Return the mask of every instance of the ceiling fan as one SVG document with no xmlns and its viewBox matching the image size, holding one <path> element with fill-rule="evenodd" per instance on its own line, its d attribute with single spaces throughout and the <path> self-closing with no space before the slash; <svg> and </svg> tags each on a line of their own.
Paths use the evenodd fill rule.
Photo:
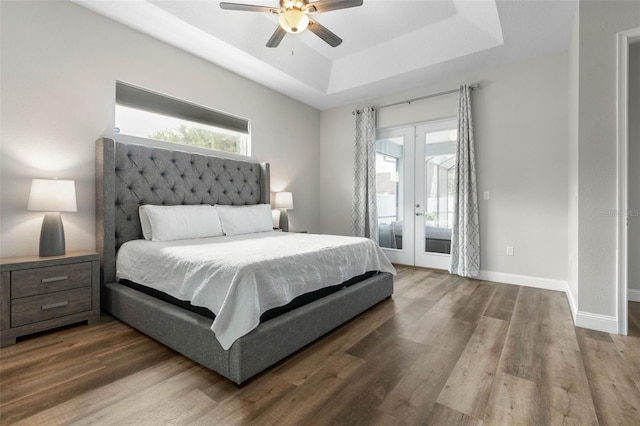
<svg viewBox="0 0 640 426">
<path fill-rule="evenodd" d="M 349 8 L 363 5 L 363 0 L 321 0 L 310 2 L 307 0 L 280 0 L 280 8 L 274 7 L 223 2 L 219 3 L 222 9 L 243 11 L 262 12 L 277 14 L 279 15 L 279 25 L 276 30 L 266 44 L 267 47 L 273 48 L 277 47 L 287 32 L 292 33 L 298 33 L 303 32 L 307 28 L 331 46 L 336 47 L 342 43 L 342 39 L 310 17 L 310 15 L 341 9 Z"/>
</svg>

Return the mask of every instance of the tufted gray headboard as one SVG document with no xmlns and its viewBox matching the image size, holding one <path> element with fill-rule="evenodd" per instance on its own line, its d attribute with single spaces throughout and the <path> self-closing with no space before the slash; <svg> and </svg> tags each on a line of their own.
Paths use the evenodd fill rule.
<svg viewBox="0 0 640 426">
<path fill-rule="evenodd" d="M 139 206 L 143 204 L 168 205 L 220 204 L 229 205 L 246 205 L 270 202 L 269 177 L 269 164 L 260 164 L 192 153 L 118 142 L 109 138 L 101 138 L 96 143 L 96 181 L 97 249 L 101 256 L 104 283 L 115 281 L 115 255 L 119 247 L 126 241 L 143 238 L 138 212 Z"/>
</svg>

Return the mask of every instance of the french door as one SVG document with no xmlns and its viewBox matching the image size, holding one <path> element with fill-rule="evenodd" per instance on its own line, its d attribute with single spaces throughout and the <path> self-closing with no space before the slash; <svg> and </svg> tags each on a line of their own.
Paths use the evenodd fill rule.
<svg viewBox="0 0 640 426">
<path fill-rule="evenodd" d="M 379 130 L 377 134 L 376 151 L 377 198 L 379 243 L 391 261 L 395 263 L 447 270 L 450 264 L 451 232 L 453 221 L 454 182 L 457 135 L 457 119 L 447 119 L 414 126 Z"/>
</svg>

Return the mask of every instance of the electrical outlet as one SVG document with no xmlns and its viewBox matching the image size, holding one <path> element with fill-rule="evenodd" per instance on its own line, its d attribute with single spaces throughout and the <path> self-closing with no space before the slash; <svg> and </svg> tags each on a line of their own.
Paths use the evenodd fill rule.
<svg viewBox="0 0 640 426">
<path fill-rule="evenodd" d="M 506 249 L 506 255 L 509 256 L 514 256 L 514 247 L 510 246 L 507 246 Z"/>
</svg>

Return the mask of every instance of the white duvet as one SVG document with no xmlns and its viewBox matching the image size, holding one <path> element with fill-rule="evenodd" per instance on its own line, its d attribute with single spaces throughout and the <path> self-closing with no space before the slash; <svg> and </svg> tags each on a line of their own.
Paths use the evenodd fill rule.
<svg viewBox="0 0 640 426">
<path fill-rule="evenodd" d="M 194 305 L 209 308 L 216 316 L 211 328 L 223 348 L 228 350 L 233 342 L 257 327 L 261 314 L 274 307 L 284 306 L 297 296 L 325 287 L 338 284 L 369 271 L 396 272 L 382 250 L 372 241 L 364 238 L 296 233 L 265 232 L 255 234 L 160 242 L 137 240 L 126 242 L 118 251 L 116 267 L 117 278 L 129 280 L 164 292 L 180 300 L 189 301 Z"/>
</svg>

